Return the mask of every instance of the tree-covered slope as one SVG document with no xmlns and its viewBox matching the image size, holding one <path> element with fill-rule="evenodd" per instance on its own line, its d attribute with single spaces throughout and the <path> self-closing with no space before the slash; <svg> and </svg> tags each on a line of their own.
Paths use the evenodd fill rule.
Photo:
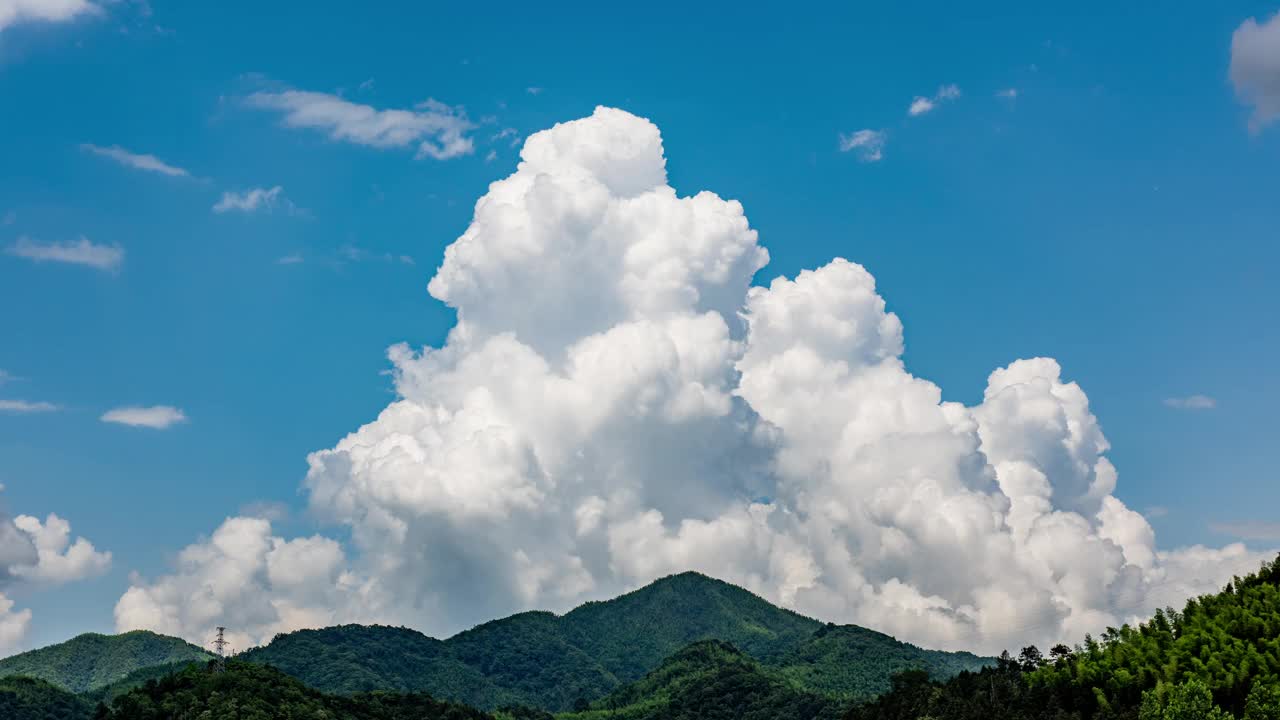
<svg viewBox="0 0 1280 720">
<path fill-rule="evenodd" d="M 421 693 L 364 693 L 346 696 L 324 694 L 271 667 L 234 661 L 227 664 L 226 672 L 216 673 L 204 666 L 192 667 L 156 681 L 151 681 L 116 698 L 100 720 L 155 720 L 239 718 L 262 720 L 492 720 L 492 716 L 461 705 L 440 701 Z"/>
<path fill-rule="evenodd" d="M 186 661 L 203 661 L 211 657 L 208 653 L 180 639 L 143 631 L 135 631 L 117 635 L 83 634 L 66 642 L 13 656 L 0 660 L 0 677 L 18 675 L 40 678 L 69 691 L 78 693 L 102 687 L 123 678 L 130 673 L 141 668 Z"/>
<path fill-rule="evenodd" d="M 964 671 L 976 671 L 992 663 L 992 658 L 983 658 L 967 652 L 948 652 L 923 649 L 878 632 L 851 625 L 838 626 L 830 625 L 820 629 L 809 638 L 773 659 L 769 664 L 800 685 L 810 690 L 848 699 L 865 699 L 890 690 L 891 676 L 909 670 L 918 669 L 937 679 L 945 679 Z"/>
<path fill-rule="evenodd" d="M 971 655 L 927 651 L 854 626 L 829 626 L 773 605 L 744 589 L 693 572 L 665 578 L 613 600 L 586 604 L 562 616 L 544 612 L 523 613 L 484 624 L 443 641 L 401 628 L 356 625 L 283 634 L 267 646 L 244 653 L 241 659 L 273 665 L 324 691 L 348 693 L 366 690 L 419 690 L 486 709 L 519 704 L 555 711 L 568 709 L 579 699 L 594 700 L 658 667 L 665 659 L 695 641 L 711 639 L 727 642 L 806 687 L 840 697 L 862 697 L 886 689 L 893 671 L 920 666 L 943 678 L 961 669 L 980 666 L 984 661 Z"/>
<path fill-rule="evenodd" d="M 79 697 L 95 706 L 99 703 L 109 704 L 114 698 L 138 687 L 145 685 L 147 681 L 157 681 L 163 678 L 180 672 L 192 666 L 205 666 L 205 660 L 157 665 L 141 668 L 114 682 L 79 694 Z"/>
<path fill-rule="evenodd" d="M 43 680 L 27 677 L 15 676 L 0 679 L 0 717 L 4 720 L 88 720 L 92 715 L 93 705 L 74 695 Z"/>
<path fill-rule="evenodd" d="M 646 676 L 575 712 L 562 714 L 561 720 L 821 720 L 839 718 L 844 704 L 831 698 L 804 690 L 777 672 L 763 667 L 755 660 L 727 643 L 709 640 L 694 643 L 668 658 Z"/>
<path fill-rule="evenodd" d="M 565 635 L 622 681 L 635 680 L 690 643 L 704 639 L 723 640 L 760 659 L 778 654 L 808 638 L 822 627 L 822 623 L 776 606 L 737 586 L 692 572 L 661 578 L 643 588 L 608 601 L 588 603 L 569 612 L 562 619 Z"/>
<path fill-rule="evenodd" d="M 1280 557 L 1253 575 L 1234 580 L 1222 592 L 1189 600 L 1182 611 L 1164 610 L 1142 625 L 1108 630 L 1099 641 L 1088 637 L 1080 647 L 1054 646 L 1046 657 L 1035 647 L 1024 648 L 1016 658 L 1002 657 L 996 666 L 976 673 L 964 672 L 946 682 L 931 681 L 919 672 L 898 676 L 891 691 L 850 711 L 847 720 L 916 720 L 925 716 L 939 720 L 1189 720 L 1280 720 Z"/>
</svg>

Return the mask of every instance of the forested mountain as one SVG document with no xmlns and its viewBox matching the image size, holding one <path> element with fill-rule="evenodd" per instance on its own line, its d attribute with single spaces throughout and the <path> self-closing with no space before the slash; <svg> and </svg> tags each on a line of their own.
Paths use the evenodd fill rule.
<svg viewBox="0 0 1280 720">
<path fill-rule="evenodd" d="M 707 640 L 692 644 L 662 662 L 659 667 L 642 678 L 587 706 L 579 704 L 576 712 L 561 714 L 562 720 L 837 720 L 845 704 L 836 699 L 802 689 L 778 672 L 764 668 L 755 660 L 726 642 Z"/>
<path fill-rule="evenodd" d="M 139 669 L 164 664 L 206 660 L 211 656 L 201 649 L 182 640 L 145 631 L 135 631 L 116 635 L 84 634 L 65 642 L 13 656 L 0 660 L 0 677 L 19 675 L 42 679 L 71 692 L 78 693 L 106 686 Z"/>
<path fill-rule="evenodd" d="M 77 696 L 42 680 L 26 677 L 10 677 L 0 679 L 0 720 L 87 720 L 91 716 L 92 704 Z"/>
<path fill-rule="evenodd" d="M 849 712 L 847 720 L 916 720 L 925 716 L 937 720 L 1017 720 L 1039 718 L 1071 720 L 1221 720 L 1232 717 L 1250 720 L 1280 720 L 1280 557 L 1253 575 L 1233 580 L 1222 592 L 1189 600 L 1182 611 L 1166 609 L 1138 627 L 1109 628 L 1099 640 L 1088 636 L 1078 647 L 1054 646 L 1047 657 L 1034 647 L 1024 648 L 1016 658 L 1003 656 L 995 666 L 976 673 L 964 672 L 945 682 L 932 681 L 919 672 L 895 676 L 893 690 Z"/>
<path fill-rule="evenodd" d="M 328 695 L 313 689 L 271 667 L 234 661 L 228 663 L 224 672 L 212 672 L 206 666 L 192 667 L 156 681 L 151 681 L 116 698 L 99 720 L 174 720 L 180 718 L 249 718 L 262 720 L 492 720 L 492 716 L 471 708 L 436 700 L 425 694 L 372 693 L 349 696 Z"/>
<path fill-rule="evenodd" d="M 689 644 L 706 638 L 727 642 L 802 686 L 843 698 L 867 697 L 887 689 L 893 672 L 920 667 L 942 678 L 964 669 L 977 669 L 990 661 L 970 654 L 927 651 L 860 627 L 827 625 L 773 605 L 743 589 L 693 572 L 665 578 L 613 600 L 585 604 L 562 616 L 544 612 L 523 613 L 484 624 L 442 641 L 399 627 L 347 626 L 279 635 L 270 645 L 241 654 L 242 659 L 276 666 L 319 690 L 346 693 L 373 690 L 419 690 L 485 709 L 518 704 L 559 711 L 570 708 L 578 699 L 595 700 L 640 677 Z"/>
</svg>

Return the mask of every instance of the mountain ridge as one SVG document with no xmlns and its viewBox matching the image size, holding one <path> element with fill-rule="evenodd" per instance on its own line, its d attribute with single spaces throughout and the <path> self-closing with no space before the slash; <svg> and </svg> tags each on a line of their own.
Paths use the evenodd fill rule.
<svg viewBox="0 0 1280 720">
<path fill-rule="evenodd" d="M 993 661 L 970 654 L 925 650 L 863 627 L 831 625 L 775 605 L 739 586 L 692 571 L 666 576 L 615 598 L 584 603 L 560 615 L 544 611 L 529 611 L 485 622 L 442 640 L 402 627 L 350 625 L 280 634 L 267 645 L 242 653 L 240 658 L 277 667 L 326 692 L 348 693 L 375 690 L 423 691 L 485 709 L 509 705 L 525 705 L 558 711 L 601 698 L 625 684 L 637 681 L 686 646 L 706 639 L 725 642 L 794 682 L 818 679 L 823 692 L 842 698 L 869 697 L 889 688 L 889 675 L 901 669 L 922 668 L 942 678 Z M 853 628 L 850 648 L 841 645 L 843 635 L 828 636 L 833 628 Z M 413 663 L 387 663 L 394 655 L 417 658 Z"/>
<path fill-rule="evenodd" d="M 142 668 L 188 661 L 203 661 L 212 657 L 209 653 L 181 639 L 142 630 L 135 630 L 119 634 L 84 633 L 67 641 L 0 659 L 0 677 L 24 676 L 41 679 L 75 694 L 107 686 Z"/>
</svg>

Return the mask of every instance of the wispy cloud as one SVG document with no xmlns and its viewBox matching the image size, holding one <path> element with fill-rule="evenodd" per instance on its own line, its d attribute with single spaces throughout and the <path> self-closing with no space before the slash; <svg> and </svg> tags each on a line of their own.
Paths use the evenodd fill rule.
<svg viewBox="0 0 1280 720">
<path fill-rule="evenodd" d="M 1215 532 L 1228 535 L 1247 540 L 1270 541 L 1280 540 L 1280 522 L 1268 521 L 1247 520 L 1241 521 L 1214 523 L 1209 528 Z"/>
<path fill-rule="evenodd" d="M 1165 517 L 1169 514 L 1169 510 L 1166 506 L 1155 505 L 1147 508 L 1143 511 L 1143 515 L 1149 519 L 1153 519 Z"/>
<path fill-rule="evenodd" d="M 112 409 L 103 414 L 99 419 L 103 422 L 156 429 L 166 429 L 176 424 L 186 422 L 188 418 L 182 410 L 171 406 L 162 405 L 145 407 L 139 406 L 129 406 Z"/>
<path fill-rule="evenodd" d="M 863 162 L 879 162 L 883 156 L 883 150 L 887 140 L 887 132 L 879 130 L 863 129 L 852 133 L 839 135 L 839 149 L 843 152 L 855 152 Z"/>
<path fill-rule="evenodd" d="M 526 91 L 528 94 L 536 96 L 541 94 L 544 90 L 544 88 L 535 86 L 526 87 Z"/>
<path fill-rule="evenodd" d="M 961 96 L 961 91 L 957 84 L 948 84 L 940 87 L 936 93 L 931 97 L 918 96 L 914 98 L 908 109 L 908 116 L 919 116 L 930 112 L 937 108 L 941 103 L 955 100 Z"/>
<path fill-rule="evenodd" d="M 1193 394 L 1193 395 L 1182 397 L 1174 397 L 1166 398 L 1163 402 L 1164 406 L 1176 409 L 1193 410 L 1206 410 L 1215 408 L 1218 402 L 1212 397 L 1200 394 Z"/>
<path fill-rule="evenodd" d="M 4 250 L 7 254 L 39 262 L 56 262 L 83 265 L 106 271 L 117 271 L 123 262 L 126 251 L 118 245 L 103 245 L 95 244 L 82 236 L 78 241 L 61 243 L 57 242 L 42 243 L 23 236 Z"/>
<path fill-rule="evenodd" d="M 42 22 L 53 23 L 69 21 L 81 16 L 99 12 L 99 8 L 87 0 L 0 0 L 0 31 L 23 22 Z"/>
<path fill-rule="evenodd" d="M 465 134 L 474 127 L 462 109 L 431 100 L 418 104 L 412 110 L 398 109 L 379 110 L 371 106 L 355 103 L 334 95 L 316 92 L 290 90 L 282 92 L 257 92 L 247 97 L 247 103 L 253 107 L 284 112 L 283 123 L 288 127 L 316 129 L 327 133 L 331 139 L 377 148 L 417 147 L 417 156 L 446 159 L 471 153 L 474 149 L 473 140 Z"/>
<path fill-rule="evenodd" d="M 276 264 L 283 265 L 287 265 L 302 264 L 304 261 L 304 257 L 300 254 L 295 253 L 290 255 L 282 256 L 276 260 Z"/>
<path fill-rule="evenodd" d="M 190 173 L 186 170 L 163 161 L 153 155 L 134 153 L 119 146 L 103 147 L 87 143 L 80 146 L 83 150 L 112 160 L 122 165 L 136 169 L 157 173 L 172 177 L 189 177 Z"/>
<path fill-rule="evenodd" d="M 510 127 L 506 127 L 491 136 L 490 141 L 494 142 L 505 139 L 510 139 L 510 144 L 513 148 L 518 145 L 521 139 L 517 130 Z"/>
<path fill-rule="evenodd" d="M 0 386 L 10 382 L 21 379 L 5 370 L 0 369 Z"/>
<path fill-rule="evenodd" d="M 1017 98 L 1019 94 L 1019 92 L 1017 88 L 1010 87 L 1010 88 L 1001 89 L 995 93 L 998 98 L 1013 100 Z"/>
<path fill-rule="evenodd" d="M 260 210 L 270 212 L 278 207 L 285 210 L 291 214 L 295 214 L 300 211 L 292 202 L 283 196 L 283 187 L 278 185 L 270 188 L 254 188 L 241 193 L 229 191 L 224 193 L 218 202 L 211 208 L 214 213 L 224 213 L 236 211 L 250 213 Z"/>
<path fill-rule="evenodd" d="M 33 402 L 21 400 L 7 399 L 0 399 L 0 412 L 24 414 L 31 413 L 51 412 L 61 409 L 57 405 L 47 402 Z"/>
</svg>

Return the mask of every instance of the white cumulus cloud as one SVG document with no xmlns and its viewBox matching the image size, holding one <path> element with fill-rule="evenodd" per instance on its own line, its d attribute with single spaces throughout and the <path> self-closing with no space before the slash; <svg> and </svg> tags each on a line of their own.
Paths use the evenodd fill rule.
<svg viewBox="0 0 1280 720">
<path fill-rule="evenodd" d="M 1255 18 L 1246 19 L 1233 33 L 1231 47 L 1230 78 L 1241 101 L 1253 107 L 1251 125 L 1256 131 L 1280 117 L 1280 11 L 1261 23 Z"/>
<path fill-rule="evenodd" d="M 185 169 L 168 164 L 153 155 L 134 153 L 118 146 L 102 147 L 87 143 L 80 146 L 83 150 L 112 160 L 127 167 L 174 177 L 186 177 L 191 174 Z"/>
<path fill-rule="evenodd" d="M 69 21 L 81 16 L 98 12 L 99 8 L 87 0 L 0 0 L 0 32 L 8 27 L 25 22 L 47 22 L 52 23 Z"/>
<path fill-rule="evenodd" d="M 618 110 L 598 108 L 593 115 L 529 136 L 514 174 L 490 185 L 466 231 L 447 249 L 428 291 L 457 311 L 457 324 L 440 347 L 389 349 L 397 397 L 378 416 L 331 447 L 311 454 L 304 485 L 313 513 L 350 534 L 348 549 L 320 536 L 293 540 L 274 536 L 262 518 L 230 518 L 211 538 L 185 549 L 173 573 L 135 582 L 116 608 L 119 628 L 147 627 L 200 641 L 214 623 L 238 627 L 246 644 L 291 627 L 374 619 L 445 635 L 483 620 L 530 608 L 564 609 L 584 600 L 614 595 L 665 574 L 693 569 L 723 578 L 809 615 L 874 627 L 927 646 L 994 652 L 1035 642 L 1072 641 L 1162 607 L 1173 593 L 1205 592 L 1268 557 L 1239 546 L 1161 550 L 1146 519 L 1114 496 L 1118 474 L 1085 392 L 1049 357 L 1016 360 L 990 374 L 983 400 L 973 407 L 943 400 L 939 386 L 911 374 L 904 362 L 903 328 L 866 268 L 844 259 L 754 288 L 751 279 L 769 260 L 740 204 L 706 191 L 681 197 L 667 182 L 661 135 L 653 123 Z"/>
<path fill-rule="evenodd" d="M 99 419 L 103 422 L 156 429 L 166 429 L 176 424 L 185 422 L 189 419 L 181 409 L 165 405 L 154 406 L 127 406 L 112 409 L 103 414 Z"/>
<path fill-rule="evenodd" d="M 862 129 L 849 134 L 839 134 L 839 149 L 843 152 L 855 151 L 860 160 L 866 162 L 879 162 L 883 157 L 883 152 L 887 139 L 887 132 L 869 129 Z"/>
<path fill-rule="evenodd" d="M 335 95 L 310 91 L 288 90 L 281 92 L 257 92 L 247 98 L 249 106 L 283 112 L 285 126 L 317 129 L 328 133 L 331 139 L 378 148 L 390 148 L 416 146 L 418 157 L 447 159 L 474 152 L 474 142 L 466 133 L 475 127 L 461 110 L 430 99 L 409 110 L 401 109 L 380 110 L 370 106 L 351 102 Z"/>
<path fill-rule="evenodd" d="M 121 631 L 144 628 L 171 635 L 183 636 L 205 646 L 214 627 L 222 624 L 233 629 L 228 638 L 235 650 L 244 650 L 278 633 L 301 627 L 318 627 L 349 619 L 364 617 L 350 607 L 363 600 L 361 582 L 343 568 L 346 557 L 336 541 L 318 536 L 287 541 L 271 535 L 270 522 L 262 517 L 229 517 L 209 538 L 183 549 L 178 557 L 176 571 L 153 582 L 137 579 L 115 606 L 115 623 Z"/>
<path fill-rule="evenodd" d="M 83 265 L 104 271 L 115 272 L 123 264 L 125 253 L 124 249 L 118 245 L 108 245 L 96 244 L 83 237 L 73 242 L 40 242 L 24 236 L 19 238 L 15 243 L 5 248 L 5 252 L 10 255 L 27 259 L 38 263 L 51 262 Z"/>
<path fill-rule="evenodd" d="M 38 588 L 70 582 L 100 575 L 110 567 L 111 553 L 98 551 L 88 540 L 80 537 L 72 538 L 70 524 L 55 514 L 50 513 L 43 522 L 34 517 L 23 515 L 12 518 L 0 511 L 0 658 L 19 650 L 33 616 L 29 609 L 15 609 L 15 604 L 5 593 L 15 587 Z"/>
</svg>

